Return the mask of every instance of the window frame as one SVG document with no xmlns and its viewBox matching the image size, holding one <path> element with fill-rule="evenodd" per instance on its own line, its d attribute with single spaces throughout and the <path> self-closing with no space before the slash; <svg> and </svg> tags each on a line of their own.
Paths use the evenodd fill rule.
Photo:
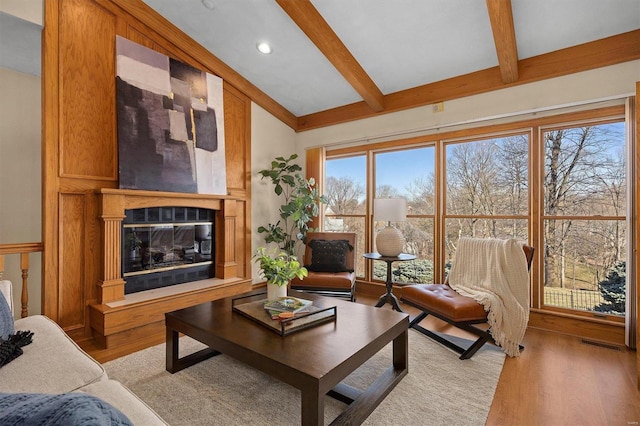
<svg viewBox="0 0 640 426">
<path fill-rule="evenodd" d="M 536 183 L 539 188 L 538 193 L 538 203 L 536 211 L 540 225 L 537 232 L 538 257 L 540 261 L 538 267 L 538 285 L 532 288 L 535 304 L 531 306 L 542 311 L 567 314 L 586 319 L 600 319 L 617 323 L 624 323 L 628 312 L 623 316 L 612 315 L 591 311 L 585 311 L 544 304 L 545 275 L 544 266 L 544 248 L 546 243 L 544 233 L 544 222 L 550 220 L 575 220 L 586 221 L 590 220 L 607 221 L 623 220 L 626 224 L 627 219 L 626 212 L 624 216 L 572 215 L 549 215 L 545 213 L 544 196 L 545 152 L 544 133 L 553 130 L 568 129 L 590 125 L 598 125 L 625 122 L 624 107 L 619 114 L 606 114 L 586 119 L 553 121 L 535 127 L 538 141 L 536 153 L 537 157 L 537 176 Z M 627 229 L 626 239 L 629 241 L 631 230 Z M 628 271 L 627 277 L 631 277 Z M 627 181 L 627 186 L 631 183 Z"/>
<path fill-rule="evenodd" d="M 525 133 L 529 134 L 528 187 L 528 227 L 529 243 L 537 249 L 531 267 L 531 311 L 546 312 L 574 316 L 579 319 L 623 323 L 624 317 L 545 306 L 543 302 L 544 283 L 542 266 L 544 237 L 542 234 L 544 211 L 541 186 L 544 178 L 544 145 L 541 129 L 625 121 L 625 105 L 616 105 L 587 110 L 553 114 L 542 117 L 535 116 L 508 123 L 500 123 L 462 129 L 445 130 L 435 129 L 436 133 L 381 142 L 374 142 L 356 146 L 335 148 L 326 147 L 326 160 L 358 154 L 367 156 L 367 164 L 365 236 L 365 252 L 371 251 L 373 244 L 372 200 L 375 186 L 374 177 L 373 153 L 382 151 L 399 150 L 425 146 L 434 146 L 436 162 L 435 169 L 434 242 L 434 282 L 445 282 L 444 220 L 459 217 L 446 213 L 445 162 L 445 144 L 461 143 Z M 509 219 L 524 219 L 522 215 L 495 215 L 488 218 Z M 370 270 L 365 273 L 364 281 L 372 281 Z"/>
</svg>

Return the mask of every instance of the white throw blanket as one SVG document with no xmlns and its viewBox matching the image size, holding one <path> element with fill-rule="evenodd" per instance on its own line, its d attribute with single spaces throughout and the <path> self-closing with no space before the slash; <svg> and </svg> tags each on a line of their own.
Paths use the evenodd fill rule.
<svg viewBox="0 0 640 426">
<path fill-rule="evenodd" d="M 519 345 L 524 337 L 529 317 L 529 282 L 528 267 L 522 244 L 514 239 L 505 240 L 472 238 L 460 238 L 456 252 L 456 256 L 448 278 L 449 284 L 454 290 L 463 295 L 472 298 L 483 305 L 488 314 L 488 320 L 491 334 L 497 345 L 501 347 L 508 356 L 516 356 L 520 354 Z"/>
</svg>

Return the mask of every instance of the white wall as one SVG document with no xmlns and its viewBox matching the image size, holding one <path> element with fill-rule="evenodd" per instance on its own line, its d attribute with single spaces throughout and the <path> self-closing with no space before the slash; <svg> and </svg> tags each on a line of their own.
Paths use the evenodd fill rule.
<svg viewBox="0 0 640 426">
<path fill-rule="evenodd" d="M 418 108 L 299 133 L 296 139 L 299 154 L 303 154 L 305 149 L 318 146 L 354 145 L 363 143 L 436 132 L 441 128 L 462 122 L 461 127 L 478 127 L 489 122 L 481 122 L 485 118 L 498 117 L 535 110 L 537 114 L 543 114 L 543 110 L 565 105 L 579 104 L 614 97 L 622 98 L 626 95 L 635 94 L 635 82 L 640 80 L 640 61 L 634 61 L 616 65 L 496 91 L 444 102 L 444 112 L 435 113 L 431 105 Z M 499 121 L 508 121 L 508 117 Z"/>
<path fill-rule="evenodd" d="M 278 156 L 288 157 L 295 152 L 295 132 L 289 127 L 252 101 L 251 120 L 252 145 L 251 150 L 251 177 L 252 195 L 251 206 L 252 254 L 258 247 L 266 245 L 262 236 L 256 232 L 258 227 L 277 222 L 279 218 L 278 210 L 283 200 L 274 193 L 274 187 L 270 180 L 262 180 L 258 173 L 261 170 L 270 168 L 271 161 Z M 252 262 L 252 276 L 255 282 L 264 281 L 258 277 L 259 269 L 256 264 Z M 301 164 L 304 168 L 303 160 Z"/>
<path fill-rule="evenodd" d="M 41 90 L 39 77 L 0 68 L 0 92 L 2 96 L 0 103 L 0 244 L 35 242 L 42 241 L 41 228 Z M 41 254 L 31 254 L 30 259 L 29 284 L 29 314 L 37 314 L 41 312 Z M 21 277 L 19 255 L 6 256 L 5 272 L 4 277 L 14 282 L 15 306 L 20 306 Z"/>
<path fill-rule="evenodd" d="M 0 183 L 0 243 L 41 242 L 41 136 L 40 77 L 0 68 L 0 91 L 3 95 L 0 107 Z M 43 0 L 0 0 L 0 11 L 41 26 L 43 22 Z M 31 254 L 30 258 L 29 283 L 29 314 L 41 314 L 41 254 Z M 14 307 L 20 308 L 21 276 L 19 256 L 6 256 L 5 272 L 4 277 L 14 282 Z"/>
</svg>

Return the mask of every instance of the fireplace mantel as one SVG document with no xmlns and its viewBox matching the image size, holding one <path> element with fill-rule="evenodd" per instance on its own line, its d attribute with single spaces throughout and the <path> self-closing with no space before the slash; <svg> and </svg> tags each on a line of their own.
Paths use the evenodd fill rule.
<svg viewBox="0 0 640 426">
<path fill-rule="evenodd" d="M 97 193 L 101 234 L 102 266 L 101 278 L 98 282 L 98 302 L 89 305 L 90 323 L 93 337 L 100 347 L 111 351 L 110 356 L 117 354 L 116 348 L 140 349 L 161 342 L 164 338 L 164 316 L 166 312 L 249 291 L 252 287 L 251 278 L 236 275 L 243 269 L 237 265 L 237 215 L 239 199 L 229 196 L 219 196 L 132 190 L 98 189 Z M 215 241 L 214 278 L 164 288 L 125 295 L 125 282 L 122 277 L 121 250 L 121 231 L 126 209 L 173 206 L 204 208 L 214 210 Z"/>
<path fill-rule="evenodd" d="M 216 237 L 215 242 L 215 258 L 214 262 L 215 278 L 226 279 L 236 276 L 237 272 L 235 245 L 236 237 L 235 233 L 236 225 L 236 200 L 229 196 L 133 190 L 110 189 L 104 188 L 97 191 L 99 198 L 103 256 L 103 273 L 102 278 L 98 285 L 100 289 L 98 303 L 105 304 L 125 299 L 124 281 L 122 277 L 121 264 L 121 232 L 122 222 L 125 217 L 125 210 L 150 207 L 166 207 L 171 206 L 204 208 L 216 211 L 215 220 Z"/>
</svg>

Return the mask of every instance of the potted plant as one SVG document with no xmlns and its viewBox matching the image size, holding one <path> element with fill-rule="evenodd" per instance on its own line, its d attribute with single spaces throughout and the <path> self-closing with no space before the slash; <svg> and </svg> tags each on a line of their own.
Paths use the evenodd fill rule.
<svg viewBox="0 0 640 426">
<path fill-rule="evenodd" d="M 326 197 L 320 195 L 313 178 L 307 180 L 299 173 L 302 169 L 294 160 L 298 158 L 297 154 L 292 154 L 289 158 L 277 157 L 271 163 L 271 168 L 259 171 L 262 179 L 269 178 L 274 185 L 274 190 L 277 195 L 284 197 L 284 202 L 281 206 L 279 212 L 280 220 L 274 224 L 258 227 L 258 233 L 264 234 L 265 243 L 275 243 L 284 251 L 295 256 L 298 242 L 303 241 L 307 233 L 313 231 L 309 226 L 309 222 L 319 214 L 319 203 L 326 203 Z"/>
<path fill-rule="evenodd" d="M 307 276 L 308 272 L 306 268 L 300 264 L 297 257 L 279 249 L 274 253 L 267 252 L 265 247 L 258 248 L 254 259 L 260 265 L 262 276 L 267 280 L 267 300 L 276 300 L 280 297 L 285 297 L 287 294 L 287 287 L 291 279 L 296 278 L 302 279 Z"/>
</svg>

